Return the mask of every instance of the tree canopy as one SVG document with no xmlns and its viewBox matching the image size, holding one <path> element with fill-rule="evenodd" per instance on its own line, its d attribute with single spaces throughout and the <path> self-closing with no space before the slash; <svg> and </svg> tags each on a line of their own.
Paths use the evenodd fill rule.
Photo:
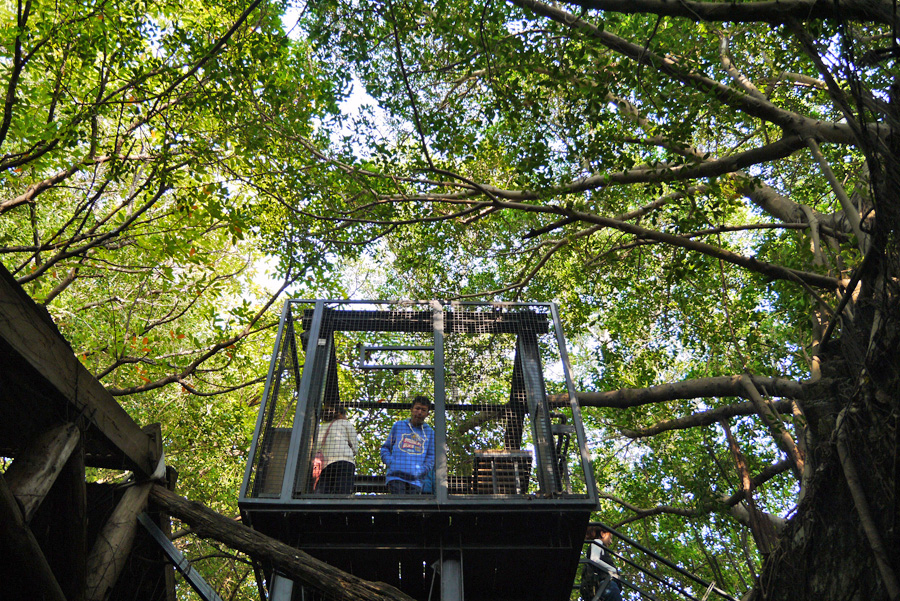
<svg viewBox="0 0 900 601">
<path fill-rule="evenodd" d="M 179 458 L 186 488 L 226 512 L 236 493 L 280 294 L 406 298 L 557 301 L 566 325 L 604 504 L 598 517 L 739 596 L 898 598 L 896 546 L 897 290 L 896 35 L 890 2 L 589 0 L 552 4 L 529 0 L 503 2 L 326 0 L 297 7 L 257 0 L 252 2 L 20 3 L 3 15 L 5 101 L 0 132 L 0 251 L 3 262 L 56 319 L 80 358 L 140 421 L 164 421 L 168 456 Z M 282 289 L 263 291 L 253 274 L 263 256 L 273 257 Z M 351 91 L 365 100 L 354 114 L 340 114 Z"/>
</svg>

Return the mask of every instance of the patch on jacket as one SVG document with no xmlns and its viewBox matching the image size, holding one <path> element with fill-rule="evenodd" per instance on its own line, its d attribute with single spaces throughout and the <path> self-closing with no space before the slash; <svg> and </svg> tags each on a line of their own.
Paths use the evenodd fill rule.
<svg viewBox="0 0 900 601">
<path fill-rule="evenodd" d="M 425 450 L 425 439 L 414 433 L 404 433 L 401 436 L 398 446 L 399 449 L 408 454 L 413 455 L 417 455 L 424 454 Z"/>
</svg>

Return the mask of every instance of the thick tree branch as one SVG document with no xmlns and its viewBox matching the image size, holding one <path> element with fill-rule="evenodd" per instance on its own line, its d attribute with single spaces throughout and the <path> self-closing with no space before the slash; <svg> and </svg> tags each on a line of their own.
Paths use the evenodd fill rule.
<svg viewBox="0 0 900 601">
<path fill-rule="evenodd" d="M 733 397 L 746 398 L 747 393 L 741 382 L 742 375 L 702 378 L 637 389 L 625 389 L 603 392 L 578 392 L 577 397 L 580 405 L 584 406 L 625 408 L 680 399 L 690 399 L 708 397 Z M 788 398 L 804 398 L 803 384 L 798 381 L 781 378 L 751 376 L 752 382 L 767 395 Z M 550 403 L 559 404 L 568 402 L 566 395 L 549 395 Z"/>
<path fill-rule="evenodd" d="M 575 217 L 582 221 L 610 227 L 621 231 L 700 253 L 744 268 L 773 279 L 785 280 L 831 291 L 839 289 L 840 281 L 832 277 L 809 272 L 804 272 L 761 261 L 752 257 L 746 257 L 719 247 L 685 237 L 649 229 L 637 225 L 576 210 L 556 208 L 555 212 L 568 217 Z M 526 210 L 537 210 L 534 206 L 517 203 L 497 202 L 498 206 Z"/>
<path fill-rule="evenodd" d="M 825 134 L 831 136 L 839 135 L 845 143 L 855 143 L 856 139 L 850 126 L 836 123 L 826 125 L 819 121 L 778 107 L 769 101 L 734 89 L 702 75 L 696 71 L 682 67 L 675 60 L 657 55 L 644 46 L 630 42 L 579 18 L 573 14 L 536 0 L 508 0 L 513 4 L 534 12 L 580 32 L 595 39 L 608 48 L 700 92 L 707 94 L 733 109 L 775 124 L 792 134 L 804 136 Z"/>
<path fill-rule="evenodd" d="M 742 376 L 741 383 L 757 411 L 758 414 L 769 430 L 777 445 L 786 453 L 793 463 L 796 478 L 800 481 L 804 467 L 805 460 L 793 439 L 784 427 L 777 409 L 771 401 L 762 397 L 749 376 Z"/>
<path fill-rule="evenodd" d="M 32 184 L 22 193 L 15 197 L 0 202 L 0 216 L 12 209 L 24 204 L 32 202 L 43 192 L 68 179 L 85 167 L 96 166 L 112 161 L 120 161 L 131 160 L 144 161 L 154 158 L 150 155 L 120 156 L 111 154 L 100 157 L 88 158 L 56 173 L 52 176 Z"/>
<path fill-rule="evenodd" d="M 651 426 L 638 429 L 623 429 L 619 432 L 624 436 L 635 439 L 654 436 L 662 432 L 706 426 L 716 423 L 721 420 L 737 416 L 747 416 L 757 414 L 757 409 L 752 400 L 692 414 L 687 416 L 661 421 Z M 790 409 L 791 400 L 775 401 L 774 406 L 782 411 Z"/>
<path fill-rule="evenodd" d="M 865 253 L 868 247 L 868 236 L 863 233 L 861 229 L 861 219 L 859 211 L 852 203 L 849 196 L 843 186 L 838 180 L 815 139 L 809 138 L 807 142 L 813 156 L 818 163 L 822 172 L 826 177 L 836 197 L 837 197 L 853 233 L 857 238 L 857 242 L 860 252 Z"/>
<path fill-rule="evenodd" d="M 753 494 L 755 488 L 743 453 L 740 449 L 738 443 L 731 430 L 727 420 L 722 420 L 720 423 L 725 433 L 729 448 L 734 458 L 737 470 L 741 480 L 741 488 L 746 506 L 748 517 L 749 526 L 760 552 L 764 557 L 770 554 L 777 535 L 773 526 L 766 518 L 766 514 L 757 508 Z"/>
<path fill-rule="evenodd" d="M 729 496 L 717 498 L 712 505 L 690 508 L 664 505 L 648 508 L 642 508 L 632 504 L 613 494 L 600 491 L 597 496 L 611 501 L 636 514 L 617 523 L 616 527 L 656 515 L 668 514 L 686 517 L 697 517 L 726 508 L 730 514 L 742 524 L 748 525 L 748 517 L 746 509 L 739 504 L 745 499 L 743 490 L 739 490 Z M 751 487 L 757 488 L 776 476 L 789 470 L 792 464 L 788 459 L 768 466 L 751 479 Z M 778 533 L 782 530 L 786 522 L 784 518 L 771 514 L 764 514 Z"/>
<path fill-rule="evenodd" d="M 760 22 L 780 24 L 790 17 L 801 21 L 832 19 L 843 21 L 877 22 L 887 24 L 893 23 L 892 3 L 884 0 L 841 0 L 840 4 L 827 0 L 785 0 L 771 1 L 767 0 L 735 3 L 725 2 L 686 0 L 567 0 L 567 3 L 590 9 L 628 14 L 652 14 L 662 16 L 681 17 L 694 21 Z"/>
<path fill-rule="evenodd" d="M 720 177 L 757 165 L 785 158 L 807 145 L 806 141 L 798 136 L 787 136 L 778 141 L 729 156 L 697 163 L 675 164 L 665 164 L 638 167 L 624 172 L 600 173 L 577 179 L 561 185 L 540 190 L 528 190 L 506 189 L 488 185 L 479 186 L 489 195 L 501 199 L 522 202 L 575 194 L 601 189 L 615 185 L 626 185 L 650 183 L 661 183 Z M 411 201 L 466 201 L 479 195 L 479 190 L 470 186 L 468 191 L 455 194 L 384 195 L 378 198 L 382 200 Z"/>
<path fill-rule="evenodd" d="M 752 257 L 746 257 L 719 247 L 681 236 L 653 230 L 615 219 L 556 205 L 538 205 L 526 202 L 501 200 L 497 198 L 492 203 L 495 207 L 526 212 L 556 214 L 568 219 L 573 219 L 615 229 L 620 231 L 700 253 L 744 268 L 772 279 L 785 280 L 800 284 L 812 292 L 812 288 L 820 288 L 830 291 L 838 289 L 841 282 L 836 278 L 820 274 L 796 270 L 765 262 Z M 445 196 L 430 195 L 424 196 L 402 198 L 404 202 L 427 201 L 452 204 L 467 204 L 474 201 Z M 503 196 L 503 192 L 491 191 L 495 197 Z M 410 220 L 414 222 L 428 221 L 424 218 Z"/>
<path fill-rule="evenodd" d="M 786 459 L 777 463 L 768 465 L 760 472 L 751 479 L 751 484 L 754 489 L 758 488 L 771 479 L 791 469 L 793 465 L 790 459 Z M 737 506 L 744 499 L 744 494 L 742 490 L 738 490 L 729 497 L 721 497 L 718 501 L 729 507 Z M 784 520 L 781 523 L 783 526 Z"/>
<path fill-rule="evenodd" d="M 760 99 L 766 99 L 766 97 L 734 64 L 730 55 L 729 48 L 730 37 L 723 32 L 719 32 L 718 35 L 720 41 L 719 48 L 720 61 L 723 67 L 735 83 L 747 93 Z"/>
</svg>

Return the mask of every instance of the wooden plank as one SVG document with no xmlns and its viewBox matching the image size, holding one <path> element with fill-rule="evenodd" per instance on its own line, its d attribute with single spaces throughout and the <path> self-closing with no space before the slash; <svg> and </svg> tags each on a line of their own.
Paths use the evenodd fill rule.
<svg viewBox="0 0 900 601">
<path fill-rule="evenodd" d="M 475 494 L 527 494 L 532 464 L 531 452 L 527 450 L 501 450 L 488 450 L 474 453 L 473 472 L 473 482 Z"/>
<path fill-rule="evenodd" d="M 62 424 L 51 429 L 29 442 L 24 449 L 15 459 L 5 473 L 7 484 L 20 505 L 25 523 L 30 523 L 35 512 L 51 488 L 80 440 L 80 432 L 74 424 Z"/>
<path fill-rule="evenodd" d="M 82 601 L 85 580 L 86 538 L 87 525 L 84 456 L 83 444 L 79 442 L 34 515 L 29 525 L 66 598 L 70 601 Z"/>
<path fill-rule="evenodd" d="M 152 484 L 150 482 L 132 485 L 125 493 L 97 538 L 87 560 L 87 574 L 85 592 L 85 601 L 104 601 L 116 583 L 125 565 L 133 545 L 138 524 L 137 516 L 146 509 L 148 496 Z"/>
<path fill-rule="evenodd" d="M 31 530 L 25 522 L 16 500 L 8 486 L 4 475 L 0 473 L 0 557 L 4 558 L 0 563 L 0 599 L 42 599 L 46 601 L 66 601 L 61 588 Z"/>
<path fill-rule="evenodd" d="M 60 581 L 67 598 L 71 601 L 83 601 L 86 582 L 87 540 L 87 504 L 85 482 L 84 446 L 80 443 L 70 457 L 59 479 L 59 486 L 64 496 L 68 498 L 69 513 L 65 517 L 64 532 L 60 535 L 65 538 L 64 543 L 69 562 L 65 573 L 60 573 Z"/>
<path fill-rule="evenodd" d="M 20 357 L 35 370 L 37 376 L 59 393 L 61 401 L 68 402 L 71 415 L 81 415 L 123 456 L 124 466 L 146 476 L 150 476 L 156 468 L 159 456 L 155 454 L 155 445 L 96 378 L 85 369 L 54 325 L 45 310 L 37 306 L 25 293 L 5 268 L 0 264 L 0 338 Z"/>
</svg>

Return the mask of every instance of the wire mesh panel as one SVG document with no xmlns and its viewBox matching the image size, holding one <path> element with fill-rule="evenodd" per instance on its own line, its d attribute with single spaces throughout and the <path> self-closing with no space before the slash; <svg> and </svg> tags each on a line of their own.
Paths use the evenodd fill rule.
<svg viewBox="0 0 900 601">
<path fill-rule="evenodd" d="M 429 305 L 386 303 L 329 303 L 323 325 L 331 351 L 327 381 L 314 419 L 315 445 L 311 452 L 313 477 L 297 494 L 351 495 L 388 495 L 391 481 L 400 479 L 407 484 L 406 492 L 433 494 L 432 486 L 435 438 L 430 416 L 435 390 L 433 313 Z M 427 400 L 427 422 L 411 424 L 411 401 L 418 396 Z M 395 442 L 391 444 L 392 432 L 396 429 Z M 317 463 L 322 465 L 322 471 L 318 473 Z M 386 456 L 393 455 L 393 461 L 386 460 Z"/>
<path fill-rule="evenodd" d="M 537 494 L 548 495 L 563 492 L 564 480 L 560 465 L 566 466 L 579 455 L 568 457 L 572 445 L 557 446 L 557 421 L 566 419 L 562 413 L 550 413 L 547 401 L 548 385 L 556 392 L 565 392 L 565 381 L 561 370 L 545 373 L 544 366 L 559 367 L 561 363 L 549 308 L 544 305 L 498 305 L 454 304 L 450 308 L 446 322 L 445 360 L 447 389 L 449 493 L 454 494 Z"/>
<path fill-rule="evenodd" d="M 297 402 L 299 384 L 302 373 L 304 350 L 299 336 L 295 335 L 295 324 L 290 309 L 285 314 L 270 368 L 269 378 L 261 408 L 262 418 L 254 455 L 251 459 L 252 466 L 249 483 L 250 497 L 279 497 L 282 488 Z"/>
<path fill-rule="evenodd" d="M 444 489 L 451 498 L 475 495 L 557 496 L 572 493 L 571 472 L 581 470 L 574 415 L 568 401 L 551 407 L 547 394 L 568 398 L 555 321 L 549 304 L 405 303 L 344 301 L 319 301 L 315 304 L 295 302 L 287 312 L 264 404 L 253 471 L 252 497 L 279 496 L 285 478 L 293 478 L 293 498 L 315 495 L 366 497 L 391 494 L 433 495 Z"/>
</svg>

